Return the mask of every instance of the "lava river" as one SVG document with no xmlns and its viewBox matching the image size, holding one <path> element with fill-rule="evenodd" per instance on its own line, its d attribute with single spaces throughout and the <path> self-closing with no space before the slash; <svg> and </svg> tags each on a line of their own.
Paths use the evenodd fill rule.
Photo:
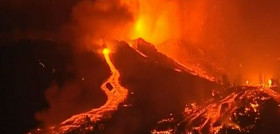
<svg viewBox="0 0 280 134">
<path fill-rule="evenodd" d="M 106 48 L 104 48 L 102 52 L 107 63 L 110 68 L 111 72 L 111 76 L 101 85 L 101 89 L 104 91 L 107 96 L 107 100 L 105 104 L 99 108 L 93 109 L 87 112 L 75 115 L 66 120 L 58 125 L 54 127 L 49 128 L 48 130 L 44 130 L 38 129 L 29 133 L 79 133 L 88 131 L 92 131 L 95 129 L 92 124 L 96 123 L 105 119 L 110 118 L 112 112 L 116 111 L 120 103 L 121 103 L 126 99 L 128 92 L 128 91 L 125 87 L 121 86 L 120 81 L 119 83 L 120 74 L 118 70 L 115 67 L 110 58 L 110 53 L 111 53 L 110 49 Z"/>
<path fill-rule="evenodd" d="M 197 133 L 201 134 L 208 133 L 212 134 L 235 133 L 233 134 L 242 133 L 261 133 L 260 131 L 258 132 L 257 127 L 263 120 L 261 115 L 265 104 L 269 101 L 275 102 L 278 106 L 276 108 L 277 110 L 280 105 L 280 95 L 275 91 L 269 88 L 257 87 L 251 87 L 248 86 L 244 87 L 234 87 L 231 93 L 224 95 L 219 95 L 205 104 L 201 106 L 199 106 L 194 103 L 186 107 L 184 113 L 182 117 L 170 118 L 159 121 L 159 125 L 157 127 L 152 133 L 157 134 L 185 133 L 190 134 Z M 270 111 L 274 108 L 270 106 Z"/>
</svg>

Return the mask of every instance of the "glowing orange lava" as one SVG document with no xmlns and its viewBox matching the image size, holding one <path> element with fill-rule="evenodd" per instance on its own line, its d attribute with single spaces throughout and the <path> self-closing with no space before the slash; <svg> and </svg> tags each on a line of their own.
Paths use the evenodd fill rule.
<svg viewBox="0 0 280 134">
<path fill-rule="evenodd" d="M 280 102 L 280 95 L 272 89 L 268 88 L 264 88 L 252 87 L 243 87 L 235 91 L 218 100 L 212 100 L 203 106 L 199 106 L 195 105 L 187 106 L 185 110 L 183 119 L 178 122 L 175 126 L 180 126 L 182 123 L 185 128 L 187 133 L 208 133 L 215 134 L 220 133 L 221 129 L 226 128 L 230 128 L 237 131 L 242 132 L 249 132 L 254 127 L 253 125 L 249 127 L 244 127 L 240 126 L 236 120 L 237 116 L 241 116 L 246 115 L 250 116 L 249 113 L 253 113 L 257 116 L 253 119 L 255 124 L 260 119 L 259 115 L 260 115 L 259 107 L 265 100 L 271 99 L 277 102 Z M 161 132 L 166 132 L 161 130 L 159 131 L 153 129 L 152 133 L 157 134 Z M 176 133 L 176 127 L 171 131 L 169 127 L 168 131 L 172 133 Z M 169 119 L 163 119 L 167 122 L 173 122 L 173 119 L 167 120 Z M 245 110 L 240 110 L 243 106 Z"/>
<path fill-rule="evenodd" d="M 63 122 L 57 126 L 50 129 L 48 133 L 68 133 L 74 131 L 79 128 L 83 125 L 89 123 L 89 122 L 93 123 L 109 118 L 112 112 L 116 111 L 120 103 L 121 103 L 126 99 L 128 92 L 128 90 L 124 87 L 122 87 L 119 81 L 120 75 L 119 71 L 116 69 L 110 58 L 110 53 L 111 53 L 110 49 L 106 48 L 104 48 L 102 52 L 104 56 L 106 61 L 109 66 L 112 73 L 110 77 L 101 85 L 101 89 L 104 91 L 107 96 L 107 100 L 105 104 L 104 105 L 100 107 L 87 112 L 72 116 L 72 117 Z M 89 130 L 95 128 L 88 128 Z M 41 132 L 37 132 L 35 133 L 39 133 Z M 37 130 L 40 131 L 42 130 Z"/>
</svg>

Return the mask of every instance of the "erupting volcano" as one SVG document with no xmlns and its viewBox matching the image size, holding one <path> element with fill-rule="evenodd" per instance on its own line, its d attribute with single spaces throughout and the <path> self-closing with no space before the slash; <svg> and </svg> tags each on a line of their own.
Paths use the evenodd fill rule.
<svg viewBox="0 0 280 134">
<path fill-rule="evenodd" d="M 38 1 L 22 2 L 21 0 L 9 1 L 0 4 L 0 10 L 8 15 L 0 14 L 0 26 L 5 30 L 0 30 L 0 88 L 2 93 L 1 108 L 5 117 L 1 123 L 0 133 L 55 134 L 247 134 L 280 134 L 280 112 L 280 56 L 279 51 L 280 19 L 278 6 L 280 2 L 272 0 L 263 1 L 259 0 L 233 0 L 223 1 L 207 0 L 203 1 L 191 0 L 86 0 Z"/>
<path fill-rule="evenodd" d="M 204 75 L 200 75 L 197 71 L 186 68 L 176 61 L 159 52 L 152 44 L 145 42 L 142 38 L 132 42 L 130 46 L 125 42 L 114 41 L 108 48 L 104 48 L 99 54 L 102 55 L 111 71 L 111 76 L 100 86 L 107 97 L 107 102 L 100 107 L 93 109 L 87 112 L 75 115 L 55 126 L 48 128 L 35 130 L 29 133 L 115 133 L 151 133 L 156 134 L 179 133 L 261 133 L 271 131 L 269 127 L 279 132 L 277 128 L 278 119 L 268 126 L 262 122 L 267 122 L 266 115 L 271 110 L 274 111 L 273 116 L 279 116 L 280 96 L 277 92 L 279 90 L 277 85 L 261 86 L 232 86 L 226 87 L 224 83 L 220 83 Z M 171 76 L 176 79 L 178 78 L 184 81 L 192 81 L 196 83 L 201 83 L 202 85 L 197 86 L 187 82 L 186 86 L 180 87 L 179 83 L 166 80 L 172 85 L 176 89 L 170 90 L 170 87 L 162 87 L 164 84 L 155 80 L 152 84 L 159 84 L 160 89 L 156 88 L 158 86 L 147 86 L 143 83 L 149 82 L 142 78 L 142 77 L 155 68 L 158 71 L 171 72 L 166 74 Z M 131 120 L 139 126 L 131 128 L 126 127 Z M 199 90 L 198 92 L 190 92 L 186 87 Z M 186 91 L 189 91 L 184 96 L 177 93 L 172 94 L 173 90 L 182 94 Z M 139 76 L 137 69 L 144 69 Z M 131 76 L 125 76 L 128 69 Z M 130 79 L 135 79 L 135 82 L 129 83 Z M 123 87 L 121 83 L 125 83 L 128 88 Z M 125 54 L 129 58 L 122 58 Z M 130 66 L 136 70 L 131 71 Z M 156 78 L 159 76 L 146 76 Z M 155 70 L 151 73 L 158 73 Z M 133 94 L 139 94 L 137 97 Z M 198 103 L 189 103 L 196 101 Z M 267 111 L 268 106 L 271 109 Z M 149 90 L 154 90 L 154 92 L 148 91 Z M 152 96 L 147 97 L 150 93 Z M 202 91 L 204 95 L 201 97 Z M 178 103 L 179 101 L 184 103 Z"/>
</svg>

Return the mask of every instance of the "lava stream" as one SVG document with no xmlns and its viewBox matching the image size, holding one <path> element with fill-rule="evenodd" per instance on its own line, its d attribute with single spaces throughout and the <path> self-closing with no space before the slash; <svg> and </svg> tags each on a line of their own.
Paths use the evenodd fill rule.
<svg viewBox="0 0 280 134">
<path fill-rule="evenodd" d="M 107 99 L 106 103 L 102 106 L 96 109 L 93 109 L 90 111 L 76 115 L 75 115 L 58 125 L 58 126 L 51 128 L 49 133 L 66 133 L 74 131 L 84 125 L 90 123 L 95 123 L 102 120 L 109 118 L 110 118 L 112 112 L 116 111 L 120 103 L 121 103 L 126 99 L 128 92 L 128 90 L 124 87 L 122 87 L 119 81 L 120 75 L 119 71 L 116 69 L 110 58 L 110 51 L 108 48 L 104 48 L 102 52 L 104 56 L 106 61 L 110 68 L 112 74 L 111 75 L 101 86 L 101 88 L 105 93 L 107 95 Z M 90 127 L 84 129 L 87 129 L 90 131 L 95 128 Z M 88 131 L 86 130 L 79 130 L 82 131 Z"/>
<path fill-rule="evenodd" d="M 244 133 L 248 133 L 254 128 L 256 124 L 260 119 L 260 106 L 264 104 L 264 102 L 270 99 L 280 104 L 280 95 L 275 91 L 269 88 L 255 87 L 242 87 L 241 89 L 237 89 L 224 97 L 219 97 L 210 101 L 204 105 L 200 106 L 193 104 L 189 107 L 186 107 L 184 114 L 182 119 L 176 119 L 172 118 L 163 120 L 158 123 L 168 127 L 164 129 L 156 129 L 151 132 L 154 134 L 179 133 L 208 133 L 213 134 L 224 133 L 220 130 L 225 129 L 237 130 L 236 132 Z M 240 120 L 238 120 L 239 116 L 245 116 L 253 118 L 252 124 L 244 125 L 240 125 Z"/>
</svg>

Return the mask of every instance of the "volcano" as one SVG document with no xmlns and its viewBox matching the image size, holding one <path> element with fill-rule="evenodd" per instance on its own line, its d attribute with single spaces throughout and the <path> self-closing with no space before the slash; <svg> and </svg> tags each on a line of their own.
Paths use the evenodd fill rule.
<svg viewBox="0 0 280 134">
<path fill-rule="evenodd" d="M 107 59 L 112 61 L 112 66 L 118 70 L 119 79 L 114 81 L 118 82 L 129 91 L 125 101 L 121 101 L 117 107 L 104 113 L 102 112 L 91 111 L 83 114 L 74 116 L 57 126 L 46 132 L 61 132 L 78 133 L 87 131 L 88 127 L 92 126 L 94 131 L 101 131 L 105 133 L 110 133 L 119 131 L 119 133 L 133 133 L 137 132 L 142 133 L 149 133 L 158 120 L 173 113 L 180 113 L 185 109 L 185 104 L 193 102 L 202 102 L 210 98 L 212 90 L 216 90 L 222 87 L 222 85 L 201 76 L 194 71 L 185 68 L 175 61 L 161 53 L 152 45 L 142 39 L 139 39 L 132 42 L 132 48 L 128 43 L 120 41 L 114 41 L 113 45 L 108 48 L 109 52 L 110 47 L 114 50 Z M 114 79 L 111 83 L 105 82 L 104 88 L 106 88 L 110 93 L 113 87 Z M 34 133 L 38 133 L 46 131 L 44 129 Z M 132 126 L 128 130 L 126 125 Z M 106 49 L 104 49 L 103 54 L 107 53 Z M 90 119 L 94 117 L 99 119 Z"/>
<path fill-rule="evenodd" d="M 2 0 L 0 6 L 0 100 L 1 115 L 0 134 L 175 134 L 279 134 L 280 114 L 280 52 L 280 24 L 280 1 L 274 0 L 230 0 L 224 1 L 200 0 L 27 0 Z"/>
<path fill-rule="evenodd" d="M 137 133 L 141 134 L 148 133 L 160 134 L 175 133 L 249 133 L 278 132 L 277 125 L 280 119 L 276 118 L 272 121 L 269 120 L 279 115 L 279 104 L 280 97 L 276 91 L 278 88 L 239 86 L 232 86 L 219 83 L 210 77 L 206 77 L 195 70 L 188 69 L 176 61 L 161 53 L 151 44 L 142 39 L 138 39 L 128 43 L 121 41 L 115 41 L 108 43 L 111 45 L 104 44 L 102 54 L 111 72 L 111 76 L 100 86 L 107 96 L 107 101 L 100 107 L 96 107 L 89 111 L 77 114 L 54 126 L 49 128 L 37 129 L 29 133 L 67 133 L 71 134 L 82 133 L 99 133 L 110 134 L 114 133 L 125 134 Z"/>
</svg>

